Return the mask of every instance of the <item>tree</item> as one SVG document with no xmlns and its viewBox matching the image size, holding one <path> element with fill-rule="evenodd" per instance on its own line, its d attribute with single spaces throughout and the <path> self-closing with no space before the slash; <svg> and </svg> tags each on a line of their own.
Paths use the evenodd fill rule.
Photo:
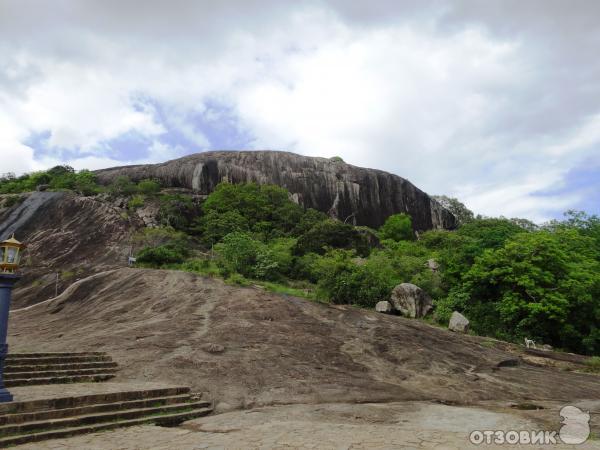
<svg viewBox="0 0 600 450">
<path fill-rule="evenodd" d="M 469 317 L 476 332 L 504 338 L 521 339 L 526 336 L 558 347 L 593 354 L 600 353 L 600 344 L 597 325 L 600 320 L 600 264 L 596 259 L 590 238 L 581 235 L 573 230 L 560 230 L 556 232 L 543 231 L 532 233 L 519 233 L 508 239 L 501 248 L 485 250 L 465 275 L 461 284 L 455 287 L 447 298 L 441 302 L 441 310 L 460 309 Z"/>
<path fill-rule="evenodd" d="M 137 186 L 126 176 L 118 176 L 113 180 L 108 189 L 111 194 L 115 196 L 128 196 L 137 193 Z"/>
<path fill-rule="evenodd" d="M 362 234 L 357 231 L 355 227 L 349 224 L 345 224 L 336 220 L 330 219 L 325 221 L 319 222 L 308 231 L 299 237 L 293 252 L 299 256 L 309 253 L 324 254 L 328 248 L 353 249 L 361 256 L 367 256 L 370 250 L 367 240 Z"/>
<path fill-rule="evenodd" d="M 452 213 L 457 220 L 458 224 L 461 225 L 470 222 L 475 219 L 474 213 L 470 210 L 461 202 L 457 198 L 450 197 L 443 195 L 436 195 L 432 197 L 445 208 Z"/>
<path fill-rule="evenodd" d="M 382 239 L 390 239 L 395 241 L 410 240 L 414 240 L 414 233 L 412 227 L 412 221 L 410 216 L 404 213 L 400 213 L 388 217 L 384 224 L 380 227 L 379 232 Z"/>
</svg>

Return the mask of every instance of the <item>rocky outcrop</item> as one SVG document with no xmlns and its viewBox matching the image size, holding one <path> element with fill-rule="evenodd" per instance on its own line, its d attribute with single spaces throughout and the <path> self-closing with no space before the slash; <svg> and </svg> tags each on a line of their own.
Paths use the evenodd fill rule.
<svg viewBox="0 0 600 450">
<path fill-rule="evenodd" d="M 394 310 L 402 314 L 403 316 L 413 318 L 423 318 L 433 308 L 432 300 L 428 294 L 416 285 L 409 283 L 402 283 L 395 287 L 392 292 L 390 299 L 390 302 Z"/>
<path fill-rule="evenodd" d="M 142 226 L 141 220 L 134 217 L 129 217 L 126 210 L 96 198 L 79 196 L 62 192 L 32 192 L 23 202 L 0 213 L 0 240 L 15 233 L 16 237 L 26 243 L 27 247 L 23 256 L 24 276 L 16 287 L 12 302 L 14 307 L 20 307 L 46 300 L 64 289 L 78 279 L 107 269 L 126 265 L 128 256 L 132 243 L 131 236 L 136 229 Z M 58 286 L 56 282 L 58 273 Z"/>
<path fill-rule="evenodd" d="M 233 183 L 251 182 L 280 185 L 290 191 L 292 199 L 301 205 L 323 211 L 338 219 L 360 225 L 379 227 L 392 214 L 407 213 L 412 217 L 414 230 L 419 231 L 434 229 L 452 229 L 457 225 L 453 215 L 436 201 L 404 178 L 378 170 L 356 167 L 337 160 L 309 157 L 286 152 L 264 151 L 220 151 L 200 153 L 160 164 L 120 167 L 96 171 L 100 183 L 108 184 L 118 176 L 126 176 L 135 181 L 147 178 L 159 179 L 163 186 L 189 188 L 202 195 L 208 195 L 220 182 L 227 181 Z"/>
</svg>

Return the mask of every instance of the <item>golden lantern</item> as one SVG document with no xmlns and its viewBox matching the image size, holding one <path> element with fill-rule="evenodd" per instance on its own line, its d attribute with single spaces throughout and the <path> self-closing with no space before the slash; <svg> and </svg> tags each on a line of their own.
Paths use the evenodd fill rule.
<svg viewBox="0 0 600 450">
<path fill-rule="evenodd" d="M 21 250 L 26 246 L 14 238 L 14 233 L 11 238 L 4 241 L 0 242 L 0 272 L 13 273 L 18 270 L 21 257 Z"/>
</svg>

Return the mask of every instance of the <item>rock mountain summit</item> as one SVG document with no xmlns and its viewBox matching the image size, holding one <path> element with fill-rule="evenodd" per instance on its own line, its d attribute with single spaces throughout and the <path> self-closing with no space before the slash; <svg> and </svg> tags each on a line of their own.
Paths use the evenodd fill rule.
<svg viewBox="0 0 600 450">
<path fill-rule="evenodd" d="M 320 210 L 340 220 L 360 225 L 379 227 L 391 214 L 406 213 L 412 217 L 415 230 L 420 231 L 431 229 L 452 229 L 457 225 L 454 216 L 424 192 L 402 177 L 379 170 L 363 168 L 344 163 L 340 158 L 326 158 L 302 156 L 293 153 L 276 151 L 212 151 L 192 155 L 160 164 L 127 166 L 96 171 L 100 183 L 108 184 L 118 176 L 127 176 L 134 181 L 150 178 L 159 180 L 164 186 L 187 188 L 206 195 L 213 191 L 217 184 L 224 181 L 235 183 L 250 182 L 279 185 L 289 190 L 294 200 L 304 206 Z"/>
</svg>

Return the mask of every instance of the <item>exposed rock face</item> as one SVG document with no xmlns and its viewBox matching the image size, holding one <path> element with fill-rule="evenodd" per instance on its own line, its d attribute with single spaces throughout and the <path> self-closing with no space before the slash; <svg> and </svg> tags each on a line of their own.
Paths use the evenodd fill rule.
<svg viewBox="0 0 600 450">
<path fill-rule="evenodd" d="M 452 331 L 463 333 L 467 332 L 469 328 L 469 320 L 457 311 L 454 311 L 451 316 L 448 328 Z"/>
<path fill-rule="evenodd" d="M 15 232 L 17 238 L 27 243 L 22 263 L 25 267 L 25 275 L 16 287 L 12 302 L 14 307 L 20 307 L 46 300 L 55 294 L 57 272 L 59 277 L 58 290 L 59 294 L 77 279 L 110 268 L 126 265 L 127 259 L 132 243 L 130 236 L 141 224 L 141 220 L 127 217 L 124 210 L 98 199 L 59 192 L 33 192 L 22 203 L 0 213 L 0 240 Z"/>
<path fill-rule="evenodd" d="M 415 318 L 423 318 L 432 308 L 432 300 L 427 293 L 417 286 L 409 283 L 402 283 L 394 288 L 390 298 L 390 302 L 395 310 L 399 312 L 406 317 Z"/>
<path fill-rule="evenodd" d="M 452 229 L 457 225 L 453 215 L 425 193 L 406 180 L 398 176 L 378 170 L 361 168 L 330 159 L 308 157 L 286 152 L 264 151 L 220 151 L 200 153 L 160 164 L 120 167 L 96 171 L 99 182 L 107 184 L 117 177 L 124 175 L 135 181 L 147 178 L 159 179 L 164 186 L 188 188 L 207 196 L 222 180 L 234 183 L 251 182 L 279 185 L 289 190 L 293 199 L 303 206 L 323 211 L 340 220 L 378 228 L 390 215 L 403 212 L 412 216 L 414 229 L 418 231 L 433 229 Z"/>
</svg>

